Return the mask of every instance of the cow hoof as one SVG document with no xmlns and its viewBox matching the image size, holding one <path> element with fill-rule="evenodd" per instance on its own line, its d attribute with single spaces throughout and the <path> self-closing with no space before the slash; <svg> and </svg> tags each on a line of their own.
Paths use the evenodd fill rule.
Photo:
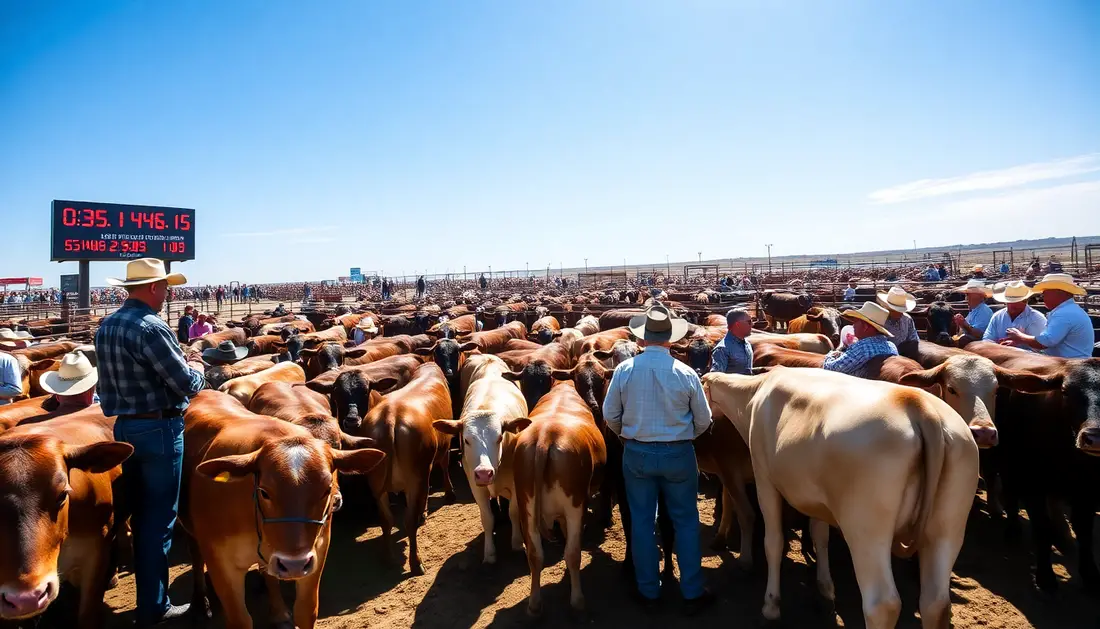
<svg viewBox="0 0 1100 629">
<path fill-rule="evenodd" d="M 189 612 L 191 617 L 191 621 L 193 625 L 205 625 L 213 616 L 209 602 L 206 600 L 198 602 L 192 601 Z"/>
<path fill-rule="evenodd" d="M 529 603 L 527 607 L 527 615 L 531 618 L 540 618 L 542 614 L 542 605 Z"/>
<path fill-rule="evenodd" d="M 111 576 L 107 585 L 108 589 L 112 589 L 117 587 L 119 583 L 119 580 L 117 572 Z"/>
<path fill-rule="evenodd" d="M 425 513 L 421 513 L 418 518 L 418 526 L 425 526 L 426 524 L 426 515 Z"/>
<path fill-rule="evenodd" d="M 722 536 L 716 536 L 712 541 L 710 545 L 711 550 L 716 552 L 720 552 L 724 551 L 728 549 L 728 541 L 726 537 Z"/>
<path fill-rule="evenodd" d="M 458 501 L 454 491 L 448 491 L 443 495 L 444 504 L 454 504 Z"/>
<path fill-rule="evenodd" d="M 416 562 L 414 563 L 410 562 L 410 573 L 414 576 L 423 576 L 425 573 L 423 566 L 421 562 Z"/>
</svg>

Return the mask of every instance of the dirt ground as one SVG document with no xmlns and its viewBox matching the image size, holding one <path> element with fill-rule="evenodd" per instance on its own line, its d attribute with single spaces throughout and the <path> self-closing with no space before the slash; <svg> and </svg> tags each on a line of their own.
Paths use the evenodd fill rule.
<svg viewBox="0 0 1100 629">
<path fill-rule="evenodd" d="M 524 553 L 510 551 L 508 526 L 497 531 L 498 563 L 490 567 L 481 565 L 482 543 L 480 522 L 460 468 L 451 469 L 459 501 L 445 505 L 441 493 L 432 494 L 426 525 L 419 532 L 426 575 L 418 577 L 385 563 L 373 509 L 362 486 L 341 479 L 346 506 L 334 519 L 333 541 L 321 586 L 319 628 L 379 627 L 436 629 L 528 626 L 525 601 L 530 583 Z M 678 590 L 666 587 L 661 611 L 648 615 L 632 602 L 621 572 L 625 546 L 618 516 L 609 531 L 587 530 L 581 577 L 590 617 L 577 623 L 568 613 L 568 586 L 560 542 L 546 543 L 547 568 L 543 572 L 544 614 L 540 626 L 645 627 L 672 629 L 683 627 L 757 627 L 765 587 L 761 533 L 756 536 L 760 569 L 748 575 L 738 569 L 732 552 L 706 553 L 703 566 L 719 603 L 693 619 L 683 616 Z M 954 628 L 997 629 L 1079 629 L 1100 627 L 1100 601 L 1089 598 L 1069 575 L 1076 574 L 1075 561 L 1055 554 L 1055 569 L 1064 580 L 1057 598 L 1045 601 L 1032 590 L 1026 543 L 1006 544 L 1001 521 L 991 520 L 980 501 L 970 517 L 968 534 L 952 580 Z M 863 627 L 860 598 L 844 540 L 834 532 L 831 549 L 838 610 L 834 619 L 819 611 L 813 569 L 803 559 L 796 536 L 782 568 L 783 626 L 792 628 Z M 117 587 L 107 593 L 108 629 L 128 628 L 133 620 L 134 587 L 132 575 L 124 572 Z M 917 628 L 918 577 L 914 562 L 895 561 L 895 575 L 904 605 L 899 628 Z M 190 600 L 190 566 L 181 543 L 173 549 L 172 600 L 182 602 Z M 268 627 L 266 593 L 258 573 L 249 574 L 249 605 L 258 627 Z M 38 627 L 71 627 L 75 598 L 66 591 Z M 700 502 L 704 549 L 714 534 L 713 484 L 704 481 Z M 405 539 L 398 531 L 397 548 L 405 558 Z M 217 606 L 212 627 L 225 626 Z M 188 620 L 164 626 L 169 629 L 190 627 Z M 284 583 L 284 595 L 292 601 L 293 585 Z M 403 507 L 395 511 L 399 523 Z"/>
</svg>

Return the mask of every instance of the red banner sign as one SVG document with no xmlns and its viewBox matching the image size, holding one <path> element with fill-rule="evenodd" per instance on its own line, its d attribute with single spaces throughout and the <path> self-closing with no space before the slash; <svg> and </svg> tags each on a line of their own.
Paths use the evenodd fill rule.
<svg viewBox="0 0 1100 629">
<path fill-rule="evenodd" d="M 6 285 L 23 284 L 31 286 L 40 286 L 44 284 L 42 278 L 28 277 L 23 278 L 0 278 L 0 285 Z"/>
</svg>

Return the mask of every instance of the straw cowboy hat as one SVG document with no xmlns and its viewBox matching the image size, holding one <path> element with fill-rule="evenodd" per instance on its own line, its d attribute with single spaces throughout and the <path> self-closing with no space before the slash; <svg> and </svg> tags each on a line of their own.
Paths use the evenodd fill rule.
<svg viewBox="0 0 1100 629">
<path fill-rule="evenodd" d="M 1084 287 L 1078 286 L 1071 275 L 1066 273 L 1048 273 L 1033 288 L 1034 293 L 1040 293 L 1046 290 L 1060 290 L 1075 295 L 1086 295 L 1087 291 Z"/>
<path fill-rule="evenodd" d="M 967 293 L 980 293 L 987 297 L 992 295 L 993 291 L 988 287 L 979 279 L 971 279 L 964 285 L 954 290 L 954 292 Z"/>
<path fill-rule="evenodd" d="M 867 323 L 886 336 L 892 338 L 893 334 L 884 327 L 889 316 L 889 312 L 879 304 L 874 302 L 869 301 L 863 303 L 862 307 L 858 310 L 852 309 L 842 312 L 841 316 L 849 320 L 857 319 Z"/>
<path fill-rule="evenodd" d="M 894 286 L 887 292 L 878 292 L 877 297 L 883 306 L 899 312 L 906 313 L 912 311 L 916 306 L 916 297 L 908 293 L 902 288 L 898 286 Z"/>
<path fill-rule="evenodd" d="M 1017 280 L 1003 284 L 1003 285 L 993 292 L 993 299 L 1001 303 L 1015 303 L 1027 301 L 1034 293 L 1024 282 Z"/>
<path fill-rule="evenodd" d="M 98 373 L 89 360 L 82 352 L 73 351 L 65 355 L 62 359 L 58 370 L 44 373 L 39 380 L 40 387 L 46 392 L 57 395 L 77 395 L 85 392 L 95 386 L 98 380 Z"/>
<path fill-rule="evenodd" d="M 656 304 L 647 309 L 645 313 L 631 318 L 629 328 L 632 334 L 639 339 L 649 342 L 662 343 L 672 343 L 681 339 L 688 333 L 688 321 L 678 317 L 667 306 Z"/>
<path fill-rule="evenodd" d="M 212 361 L 221 362 L 234 362 L 242 359 L 248 354 L 249 349 L 245 347 L 236 347 L 232 340 L 226 340 L 221 342 L 214 348 L 208 348 L 202 352 L 203 360 L 208 362 Z"/>
<path fill-rule="evenodd" d="M 186 283 L 186 277 L 178 273 L 166 274 L 164 263 L 160 260 L 152 258 L 140 258 L 127 263 L 125 279 L 107 278 L 106 280 L 109 285 L 122 287 L 137 286 L 166 280 L 169 286 L 178 286 Z"/>
<path fill-rule="evenodd" d="M 975 264 L 972 268 L 972 272 L 984 272 L 984 265 L 982 264 Z"/>
<path fill-rule="evenodd" d="M 374 322 L 373 318 L 370 317 L 366 317 L 359 322 L 356 326 L 356 328 L 366 333 L 378 333 L 379 331 Z"/>
<path fill-rule="evenodd" d="M 0 328 L 0 341 L 10 341 L 14 342 L 23 341 L 33 341 L 33 336 L 29 332 L 23 331 L 14 331 L 9 328 Z"/>
</svg>

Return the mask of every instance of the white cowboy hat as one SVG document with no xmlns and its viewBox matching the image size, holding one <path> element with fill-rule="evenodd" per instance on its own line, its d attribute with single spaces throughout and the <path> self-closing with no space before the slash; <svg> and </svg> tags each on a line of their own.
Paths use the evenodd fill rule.
<svg viewBox="0 0 1100 629">
<path fill-rule="evenodd" d="M 376 333 L 379 331 L 371 317 L 366 317 L 359 322 L 355 327 L 362 331 L 368 333 Z"/>
<path fill-rule="evenodd" d="M 993 291 L 988 287 L 979 279 L 971 279 L 964 285 L 954 290 L 954 292 L 967 293 L 980 293 L 987 297 L 991 296 Z"/>
<path fill-rule="evenodd" d="M 40 378 L 39 385 L 46 392 L 57 395 L 77 395 L 85 392 L 95 386 L 98 380 L 98 373 L 89 360 L 83 353 L 74 351 L 65 355 L 62 359 L 58 370 L 44 373 Z"/>
<path fill-rule="evenodd" d="M 993 293 L 993 299 L 1001 303 L 1015 303 L 1027 301 L 1034 293 L 1024 282 L 1018 280 L 1006 283 Z"/>
<path fill-rule="evenodd" d="M 912 311 L 916 306 L 916 297 L 908 293 L 902 288 L 898 286 L 893 286 L 886 293 L 878 292 L 877 297 L 883 306 L 899 312 L 906 313 Z"/>
<path fill-rule="evenodd" d="M 650 342 L 665 343 L 673 343 L 683 338 L 688 333 L 688 321 L 678 317 L 666 306 L 659 304 L 654 304 L 642 314 L 631 318 L 628 326 L 632 334 L 639 339 Z"/>
<path fill-rule="evenodd" d="M 850 320 L 857 319 L 865 322 L 869 324 L 882 334 L 892 338 L 893 334 L 885 328 L 885 324 L 889 316 L 889 312 L 880 305 L 874 302 L 869 301 L 863 303 L 862 307 L 858 310 L 852 309 L 842 312 L 841 316 Z"/>
<path fill-rule="evenodd" d="M 984 265 L 982 264 L 975 264 L 972 268 L 972 272 L 984 272 Z"/>
<path fill-rule="evenodd" d="M 33 341 L 33 336 L 29 332 L 23 331 L 14 331 L 9 328 L 0 328 L 0 340 L 7 341 Z"/>
<path fill-rule="evenodd" d="M 186 283 L 186 277 L 178 273 L 166 274 L 163 261 L 152 258 L 140 258 L 127 263 L 125 279 L 107 278 L 106 281 L 109 285 L 123 287 L 143 285 L 166 280 L 169 286 L 178 286 Z"/>
<path fill-rule="evenodd" d="M 1087 291 L 1084 287 L 1078 286 L 1071 275 L 1066 273 L 1048 273 L 1033 288 L 1034 293 L 1040 293 L 1046 290 L 1060 290 L 1075 295 L 1086 295 Z"/>
</svg>

